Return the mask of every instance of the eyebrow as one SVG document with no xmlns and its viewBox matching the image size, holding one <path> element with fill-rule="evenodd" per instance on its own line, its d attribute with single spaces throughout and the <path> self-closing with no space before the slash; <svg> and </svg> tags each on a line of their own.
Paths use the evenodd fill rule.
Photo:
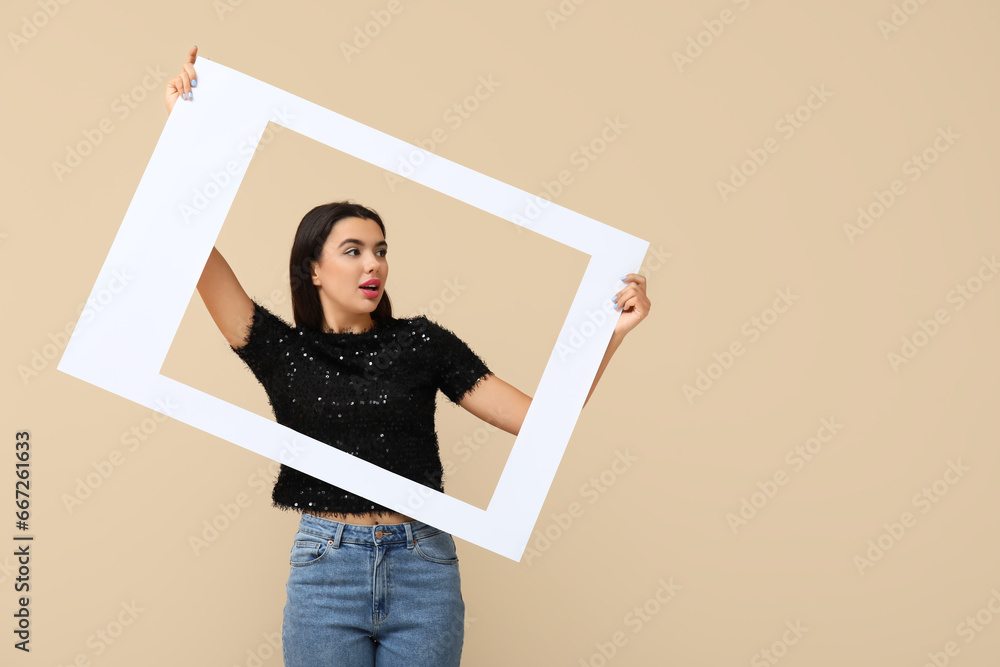
<svg viewBox="0 0 1000 667">
<path fill-rule="evenodd" d="M 367 245 L 363 241 L 356 239 L 346 239 L 338 245 L 338 248 L 348 244 L 353 244 L 363 246 Z M 387 248 L 387 242 L 383 240 L 375 243 L 375 247 L 383 246 Z"/>
</svg>

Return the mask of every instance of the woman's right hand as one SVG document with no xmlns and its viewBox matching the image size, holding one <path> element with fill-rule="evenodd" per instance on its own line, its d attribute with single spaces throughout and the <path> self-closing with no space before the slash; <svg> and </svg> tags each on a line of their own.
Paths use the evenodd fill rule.
<svg viewBox="0 0 1000 667">
<path fill-rule="evenodd" d="M 183 64 L 181 73 L 168 81 L 166 88 L 165 102 L 168 113 L 171 111 L 177 99 L 191 99 L 192 93 L 191 88 L 197 85 L 196 76 L 194 65 L 197 55 L 197 46 L 193 46 L 188 55 L 186 62 Z"/>
</svg>

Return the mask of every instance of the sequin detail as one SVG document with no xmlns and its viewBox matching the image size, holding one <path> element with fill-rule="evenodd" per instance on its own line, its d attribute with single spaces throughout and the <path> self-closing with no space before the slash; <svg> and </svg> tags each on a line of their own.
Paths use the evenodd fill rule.
<svg viewBox="0 0 1000 667">
<path fill-rule="evenodd" d="M 434 418 L 438 389 L 454 404 L 492 373 L 484 361 L 451 331 L 422 315 L 409 318 L 393 318 L 361 333 L 320 332 L 293 327 L 253 299 L 253 317 L 244 332 L 245 346 L 232 349 L 244 362 L 263 387 L 278 423 L 422 484 L 443 492 L 443 473 Z M 273 489 L 272 504 L 283 509 L 326 511 L 370 515 L 393 510 L 318 479 L 282 463 Z M 284 449 L 282 460 L 292 464 L 297 448 Z"/>
</svg>

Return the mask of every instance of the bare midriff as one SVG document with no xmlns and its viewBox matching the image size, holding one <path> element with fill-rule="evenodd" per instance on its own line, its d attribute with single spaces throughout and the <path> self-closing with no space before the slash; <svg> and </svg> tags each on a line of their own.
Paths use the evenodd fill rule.
<svg viewBox="0 0 1000 667">
<path fill-rule="evenodd" d="M 385 513 L 368 516 L 370 515 L 349 514 L 318 511 L 309 511 L 305 513 L 331 520 L 348 524 L 370 526 L 379 525 L 394 524 L 415 521 L 411 517 L 398 513 Z"/>
</svg>

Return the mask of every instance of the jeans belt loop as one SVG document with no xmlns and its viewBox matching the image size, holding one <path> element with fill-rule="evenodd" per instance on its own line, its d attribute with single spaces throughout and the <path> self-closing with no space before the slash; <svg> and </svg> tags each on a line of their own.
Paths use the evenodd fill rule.
<svg viewBox="0 0 1000 667">
<path fill-rule="evenodd" d="M 333 539 L 333 548 L 339 548 L 341 544 L 341 540 L 346 524 L 342 522 L 338 522 L 337 530 Z"/>
<path fill-rule="evenodd" d="M 407 549 L 412 549 L 414 545 L 414 540 L 411 526 L 411 522 L 405 522 L 404 526 L 406 534 L 406 539 Z"/>
</svg>

